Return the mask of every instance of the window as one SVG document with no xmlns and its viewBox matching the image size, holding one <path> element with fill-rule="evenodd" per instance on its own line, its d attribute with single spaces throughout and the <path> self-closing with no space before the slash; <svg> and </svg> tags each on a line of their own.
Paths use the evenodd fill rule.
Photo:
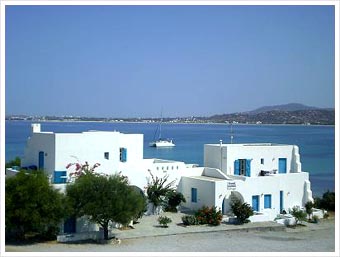
<svg viewBox="0 0 340 257">
<path fill-rule="evenodd" d="M 125 148 L 120 148 L 120 161 L 122 162 L 126 162 L 127 160 L 127 149 Z"/>
<path fill-rule="evenodd" d="M 191 202 L 196 203 L 197 203 L 197 188 L 191 188 Z"/>
<path fill-rule="evenodd" d="M 241 175 L 250 177 L 250 164 L 251 160 L 249 159 L 237 159 L 239 160 L 235 160 L 234 165 L 234 175 Z"/>
<path fill-rule="evenodd" d="M 265 194 L 264 197 L 264 208 L 271 208 L 271 194 Z"/>
<path fill-rule="evenodd" d="M 261 158 L 261 164 L 264 164 L 264 160 L 265 159 Z"/>
<path fill-rule="evenodd" d="M 109 152 L 105 152 L 104 154 L 104 158 L 108 160 L 109 160 Z"/>
<path fill-rule="evenodd" d="M 54 171 L 54 183 L 57 184 L 61 184 L 66 183 L 67 178 L 66 171 Z"/>
</svg>

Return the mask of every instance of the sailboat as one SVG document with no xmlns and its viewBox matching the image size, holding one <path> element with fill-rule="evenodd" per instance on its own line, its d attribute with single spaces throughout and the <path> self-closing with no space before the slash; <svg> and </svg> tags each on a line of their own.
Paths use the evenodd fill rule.
<svg viewBox="0 0 340 257">
<path fill-rule="evenodd" d="M 158 140 L 155 140 L 149 143 L 149 146 L 152 147 L 174 147 L 175 145 L 172 139 L 165 139 L 161 137 L 161 131 L 162 117 L 155 133 L 155 137 L 158 131 L 159 133 Z"/>
</svg>

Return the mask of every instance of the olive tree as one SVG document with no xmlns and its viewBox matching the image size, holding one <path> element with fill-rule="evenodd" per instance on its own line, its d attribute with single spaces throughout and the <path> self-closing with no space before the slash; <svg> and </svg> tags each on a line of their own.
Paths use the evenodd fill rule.
<svg viewBox="0 0 340 257">
<path fill-rule="evenodd" d="M 76 179 L 74 183 L 68 185 L 66 189 L 66 194 L 68 202 L 74 211 L 73 215 L 79 217 L 87 215 L 91 221 L 100 225 L 104 231 L 104 239 L 108 240 L 108 227 L 110 222 L 115 222 L 126 225 L 138 215 L 144 208 L 144 198 L 132 188 L 128 183 L 127 177 L 117 174 L 109 176 L 93 173 L 95 172 L 85 172 Z"/>
</svg>

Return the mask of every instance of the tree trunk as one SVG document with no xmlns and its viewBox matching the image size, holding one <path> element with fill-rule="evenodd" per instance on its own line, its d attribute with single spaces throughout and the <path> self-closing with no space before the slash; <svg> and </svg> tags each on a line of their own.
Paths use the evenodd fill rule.
<svg viewBox="0 0 340 257">
<path fill-rule="evenodd" d="M 109 239 L 108 236 L 108 225 L 104 225 L 106 226 L 103 226 L 104 234 L 104 240 L 108 240 Z"/>
</svg>

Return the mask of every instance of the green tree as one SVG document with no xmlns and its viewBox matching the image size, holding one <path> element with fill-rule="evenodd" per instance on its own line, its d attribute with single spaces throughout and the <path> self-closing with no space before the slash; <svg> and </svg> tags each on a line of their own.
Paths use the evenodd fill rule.
<svg viewBox="0 0 340 257">
<path fill-rule="evenodd" d="M 234 196 L 231 200 L 230 206 L 232 210 L 232 211 L 237 218 L 238 222 L 241 224 L 249 222 L 249 217 L 253 215 L 254 213 L 251 206 L 247 203 L 242 203 L 241 200 L 235 197 Z"/>
<path fill-rule="evenodd" d="M 313 212 L 312 208 L 313 208 L 314 205 L 312 201 L 309 201 L 305 203 L 305 206 L 306 212 L 308 215 L 308 219 L 311 220 L 311 215 Z"/>
<path fill-rule="evenodd" d="M 16 159 L 10 161 L 5 164 L 5 168 L 10 168 L 14 166 L 20 167 L 21 165 L 21 159 L 18 157 L 14 158 Z"/>
<path fill-rule="evenodd" d="M 144 198 L 132 188 L 128 183 L 127 177 L 117 174 L 109 176 L 100 175 L 92 172 L 87 172 L 78 177 L 73 184 L 69 184 L 66 189 L 67 200 L 74 211 L 73 215 L 79 217 L 87 215 L 91 221 L 100 225 L 104 231 L 104 239 L 108 240 L 108 230 L 109 222 L 115 222 L 126 225 L 144 209 Z"/>
<path fill-rule="evenodd" d="M 43 236 L 55 237 L 58 232 L 59 223 L 61 222 L 64 217 L 63 195 L 53 188 L 49 183 L 47 176 L 41 171 L 33 171 L 30 173 L 25 173 L 24 171 L 20 171 L 17 175 L 6 179 L 5 186 L 5 213 L 6 235 L 8 239 L 12 238 L 16 239 L 23 240 L 28 233 Z"/>
<path fill-rule="evenodd" d="M 168 177 L 167 175 L 162 178 L 154 177 L 152 173 L 150 172 L 151 177 L 152 181 L 148 183 L 147 189 L 147 193 L 148 199 L 153 205 L 153 213 L 156 213 L 155 212 L 158 207 L 166 205 L 166 195 L 170 192 L 174 190 L 173 185 L 175 181 L 168 183 Z"/>
<path fill-rule="evenodd" d="M 335 211 L 335 192 L 330 192 L 329 190 L 323 194 L 322 198 L 316 197 L 314 199 L 314 205 L 315 207 L 320 209 L 324 209 L 328 211 Z"/>
<path fill-rule="evenodd" d="M 297 206 L 294 206 L 290 212 L 290 213 L 293 217 L 294 215 L 295 221 L 296 226 L 297 224 L 302 223 L 300 222 L 306 220 L 307 214 L 307 213 L 302 210 Z"/>
</svg>

